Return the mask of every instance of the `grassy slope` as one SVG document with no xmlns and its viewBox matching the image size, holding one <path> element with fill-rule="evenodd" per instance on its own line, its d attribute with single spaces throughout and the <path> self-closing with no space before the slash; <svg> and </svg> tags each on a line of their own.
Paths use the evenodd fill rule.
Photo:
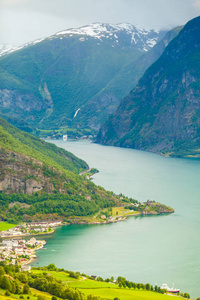
<svg viewBox="0 0 200 300">
<path fill-rule="evenodd" d="M 92 286 L 95 285 L 95 281 L 91 280 L 91 287 L 89 288 L 82 288 L 77 286 L 77 288 L 81 291 L 87 296 L 93 294 L 91 295 L 99 296 L 101 300 L 102 299 L 105 299 L 112 300 L 116 297 L 117 297 L 121 300 L 152 300 L 170 300 L 171 296 L 159 294 L 157 293 L 146 291 L 131 290 L 127 289 L 122 289 L 111 287 L 109 287 L 109 283 L 105 283 L 106 286 L 107 284 L 107 288 L 103 287 L 104 286 L 103 282 L 99 287 L 100 288 L 93 288 Z M 35 289 L 31 288 L 31 291 L 32 295 L 29 295 L 30 299 L 31 300 L 37 300 L 37 296 L 41 295 L 45 297 L 49 300 L 53 297 L 49 294 L 44 292 L 39 291 Z M 12 294 L 9 296 L 4 296 L 5 290 L 1 289 L 0 290 L 0 299 L 3 300 L 7 300 L 20 299 L 20 295 Z M 174 299 L 181 299 L 183 298 L 177 297 Z M 71 287 L 73 287 L 73 284 L 70 284 Z M 25 299 L 27 296 L 24 295 Z M 59 298 L 57 297 L 57 299 L 61 299 Z"/>
<path fill-rule="evenodd" d="M 45 297 L 46 300 L 51 300 L 52 296 L 50 294 L 43 292 L 33 289 L 31 289 L 31 291 L 32 295 L 29 295 L 30 299 L 31 300 L 38 300 L 37 296 L 38 297 L 40 295 L 44 297 Z M 0 300 L 7 300 L 20 299 L 20 295 L 12 294 L 9 296 L 5 296 L 5 290 L 1 289 L 0 290 Z M 26 299 L 28 295 L 24 295 L 24 299 Z"/>
<path fill-rule="evenodd" d="M 102 299 L 113 299 L 117 297 L 121 300 L 144 300 L 148 299 L 157 300 L 164 300 L 171 299 L 171 295 L 165 295 L 149 291 L 135 289 L 121 288 L 114 284 L 110 283 L 97 281 L 93 280 L 83 277 L 76 279 L 69 277 L 69 275 L 63 272 L 52 271 L 48 271 L 48 273 L 58 280 L 62 280 L 63 283 L 67 284 L 71 287 L 76 288 L 83 292 L 86 296 L 92 294 L 98 296 Z M 31 272 L 38 274 L 44 271 L 38 270 L 32 270 Z M 174 299 L 180 298 L 179 296 Z"/>
<path fill-rule="evenodd" d="M 20 130 L 6 122 L 4 119 L 0 118 L 0 146 L 7 149 L 12 150 L 19 153 L 23 153 L 34 158 L 39 160 L 44 163 L 48 165 L 64 172 L 68 170 L 77 173 L 88 168 L 88 165 L 82 160 L 78 158 L 73 154 L 50 143 L 45 142 L 25 132 L 20 131 Z"/>
<path fill-rule="evenodd" d="M 4 231 L 12 228 L 16 226 L 16 224 L 11 224 L 7 222 L 0 222 L 0 231 Z"/>
<path fill-rule="evenodd" d="M 87 295 L 93 294 L 102 298 L 111 299 L 115 299 L 113 298 L 117 297 L 121 300 L 148 300 L 146 299 L 153 300 L 167 300 L 171 299 L 171 296 L 158 294 L 153 292 L 146 291 L 122 289 L 108 288 L 99 288 L 101 289 L 96 290 L 98 289 L 84 289 L 83 292 Z"/>
</svg>

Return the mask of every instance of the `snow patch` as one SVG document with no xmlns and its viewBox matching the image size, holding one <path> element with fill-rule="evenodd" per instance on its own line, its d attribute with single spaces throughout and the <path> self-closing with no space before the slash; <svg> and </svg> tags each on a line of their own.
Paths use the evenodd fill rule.
<svg viewBox="0 0 200 300">
<path fill-rule="evenodd" d="M 11 53 L 15 51 L 17 51 L 24 48 L 31 46 L 33 46 L 39 43 L 44 40 L 43 38 L 41 39 L 35 40 L 35 41 L 24 44 L 19 46 L 15 46 L 3 45 L 0 47 L 3 49 L 0 49 L 0 56 L 1 56 Z"/>
<path fill-rule="evenodd" d="M 152 40 L 148 40 L 147 43 L 149 47 L 151 47 L 155 46 L 156 42 L 157 44 L 157 39 L 150 39 Z"/>
<path fill-rule="evenodd" d="M 138 36 L 135 34 L 133 34 L 131 38 L 131 44 L 135 43 L 136 45 L 137 42 L 135 38 L 135 35 Z"/>
<path fill-rule="evenodd" d="M 115 38 L 118 38 L 117 34 L 118 32 L 124 30 L 128 32 L 126 33 L 133 34 L 133 32 L 138 32 L 138 29 L 134 26 L 130 24 L 126 23 L 122 23 L 114 25 L 110 24 L 98 23 L 93 23 L 93 24 L 78 28 L 65 30 L 57 33 L 56 36 L 63 35 L 71 35 L 69 36 L 76 35 L 85 35 L 100 39 L 100 38 L 114 35 Z"/>
</svg>

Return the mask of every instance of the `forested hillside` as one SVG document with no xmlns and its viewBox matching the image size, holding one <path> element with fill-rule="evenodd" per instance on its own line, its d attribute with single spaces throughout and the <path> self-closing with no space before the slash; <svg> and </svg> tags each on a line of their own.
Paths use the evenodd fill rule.
<svg viewBox="0 0 200 300">
<path fill-rule="evenodd" d="M 120 201 L 119 197 L 114 196 L 112 192 L 108 192 L 82 177 L 78 173 L 88 168 L 86 163 L 65 150 L 59 148 L 52 144 L 47 143 L 27 133 L 23 132 L 9 124 L 1 118 L 0 123 L 0 205 L 1 212 L 0 215 L 1 219 L 14 222 L 18 222 L 23 220 L 52 219 L 60 217 L 61 219 L 70 216 L 87 216 L 93 214 L 103 208 L 113 206 Z"/>
</svg>

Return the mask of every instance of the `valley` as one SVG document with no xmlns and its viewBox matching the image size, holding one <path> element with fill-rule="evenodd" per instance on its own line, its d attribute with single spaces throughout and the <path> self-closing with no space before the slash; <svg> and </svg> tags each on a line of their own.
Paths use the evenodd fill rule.
<svg viewBox="0 0 200 300">
<path fill-rule="evenodd" d="M 0 299 L 57 300 L 85 300 L 168 299 L 172 296 L 179 299 L 200 299 L 200 289 L 198 279 L 200 275 L 199 239 L 200 231 L 199 211 L 200 125 L 200 50 L 200 7 L 197 1 L 168 1 L 164 4 L 156 0 L 150 4 L 143 0 L 139 1 L 97 1 L 61 0 L 57 4 L 54 0 L 16 1 L 10 0 L 1 2 L 3 31 L 1 31 L 0 60 Z"/>
<path fill-rule="evenodd" d="M 84 27 L 71 29 L 59 32 L 47 38 L 30 43 L 0 57 L 0 115 L 14 125 L 22 129 L 40 136 L 44 136 L 44 130 L 51 130 L 49 136 L 53 137 L 53 132 L 61 129 L 62 133 L 66 132 L 71 138 L 83 136 L 88 132 L 93 135 L 97 133 L 99 128 L 115 110 L 124 96 L 135 86 L 138 80 L 150 64 L 157 59 L 167 43 L 178 33 L 174 30 L 165 37 L 166 31 L 142 30 L 130 24 L 123 23 L 116 25 L 100 23 L 95 23 Z M 163 42 L 149 55 L 148 51 L 164 38 Z"/>
</svg>

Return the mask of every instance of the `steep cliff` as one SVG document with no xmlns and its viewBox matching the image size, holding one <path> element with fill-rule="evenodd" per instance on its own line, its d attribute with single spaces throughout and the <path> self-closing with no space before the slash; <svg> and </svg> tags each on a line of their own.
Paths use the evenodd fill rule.
<svg viewBox="0 0 200 300">
<path fill-rule="evenodd" d="M 168 46 L 160 58 L 147 70 L 137 86 L 122 102 L 119 107 L 100 130 L 97 139 L 99 143 L 133 148 L 146 150 L 164 154 L 185 156 L 189 155 L 200 156 L 200 138 L 200 34 L 200 16 L 188 22 L 178 35 Z"/>
<path fill-rule="evenodd" d="M 1 169 L 0 178 L 0 191 L 4 193 L 20 193 L 29 195 L 42 190 L 48 193 L 52 193 L 55 189 L 50 177 L 45 176 L 44 164 L 37 160 L 30 157 L 26 155 L 17 153 L 12 151 L 6 151 L 2 147 L 0 150 L 0 171 Z M 54 176 L 59 177 L 60 174 L 54 169 Z"/>
</svg>

